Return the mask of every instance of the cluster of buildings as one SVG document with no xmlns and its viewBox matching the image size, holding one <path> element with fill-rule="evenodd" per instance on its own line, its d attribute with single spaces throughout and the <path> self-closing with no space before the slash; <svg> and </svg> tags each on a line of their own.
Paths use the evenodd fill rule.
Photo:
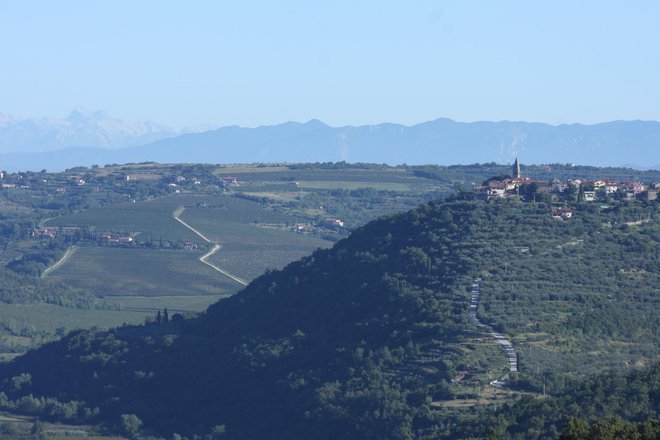
<svg viewBox="0 0 660 440">
<path fill-rule="evenodd" d="M 534 195 L 541 194 L 546 194 L 550 196 L 558 196 L 566 191 L 574 191 L 576 199 L 591 202 L 610 197 L 617 197 L 625 199 L 641 198 L 650 201 L 657 200 L 660 189 L 660 182 L 649 185 L 637 181 L 627 180 L 620 182 L 609 179 L 588 180 L 584 179 L 574 179 L 562 180 L 558 179 L 546 180 L 535 180 L 521 176 L 519 160 L 517 158 L 513 166 L 513 177 L 507 177 L 500 180 L 492 179 L 479 186 L 473 188 L 476 195 L 483 199 L 514 197 L 521 196 L 526 184 L 531 188 Z"/>
<path fill-rule="evenodd" d="M 103 232 L 91 235 L 80 227 L 74 226 L 65 226 L 61 227 L 39 227 L 33 228 L 30 232 L 30 237 L 38 239 L 61 239 L 67 237 L 76 237 L 79 239 L 85 238 L 94 240 L 101 244 L 112 245 L 130 245 L 134 244 L 134 239 L 130 235 L 119 233 L 107 232 Z"/>
<path fill-rule="evenodd" d="M 30 230 L 30 238 L 43 238 L 52 239 L 64 237 L 71 237 L 79 233 L 81 229 L 80 227 L 38 227 Z"/>
</svg>

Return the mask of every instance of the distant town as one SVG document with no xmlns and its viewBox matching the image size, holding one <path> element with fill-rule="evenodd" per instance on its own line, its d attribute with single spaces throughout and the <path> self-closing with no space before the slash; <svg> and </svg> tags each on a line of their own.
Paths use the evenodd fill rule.
<svg viewBox="0 0 660 440">
<path fill-rule="evenodd" d="M 480 198 L 487 199 L 513 197 L 519 197 L 529 201 L 580 201 L 589 202 L 604 201 L 608 199 L 639 199 L 649 201 L 657 200 L 660 189 L 660 181 L 649 184 L 631 180 L 617 181 L 607 178 L 593 180 L 577 178 L 562 180 L 556 178 L 549 180 L 537 180 L 522 176 L 520 163 L 516 158 L 512 171 L 512 175 L 494 177 L 473 188 L 475 194 Z M 559 208 L 555 214 L 559 217 L 571 217 L 567 210 L 562 212 Z"/>
</svg>

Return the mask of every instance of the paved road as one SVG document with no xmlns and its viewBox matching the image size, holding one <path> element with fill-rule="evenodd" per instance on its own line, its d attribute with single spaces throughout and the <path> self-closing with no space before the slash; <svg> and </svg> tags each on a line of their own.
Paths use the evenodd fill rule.
<svg viewBox="0 0 660 440">
<path fill-rule="evenodd" d="M 517 363 L 517 356 L 511 342 L 506 337 L 499 333 L 494 331 L 492 327 L 481 322 L 477 315 L 477 311 L 481 294 L 480 287 L 481 279 L 479 278 L 474 281 L 472 286 L 469 316 L 475 321 L 477 326 L 488 331 L 491 336 L 501 345 L 507 355 L 510 371 L 511 372 L 518 372 Z"/>
</svg>

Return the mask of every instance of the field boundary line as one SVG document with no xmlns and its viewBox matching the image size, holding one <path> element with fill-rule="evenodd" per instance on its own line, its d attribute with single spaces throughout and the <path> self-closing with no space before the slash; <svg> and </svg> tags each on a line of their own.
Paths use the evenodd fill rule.
<svg viewBox="0 0 660 440">
<path fill-rule="evenodd" d="M 68 249 L 67 249 L 63 256 L 57 261 L 52 265 L 48 267 L 42 272 L 41 276 L 42 278 L 48 275 L 49 273 L 58 268 L 65 263 L 72 254 L 76 246 L 72 246 Z"/>
<path fill-rule="evenodd" d="M 185 211 L 185 207 L 181 207 L 173 212 L 173 218 L 189 229 L 208 243 L 213 244 L 213 248 L 198 260 L 203 263 L 244 286 L 248 286 L 248 283 L 242 279 L 230 273 L 207 261 L 208 258 L 220 250 L 222 246 L 218 243 L 211 240 L 202 233 L 178 217 Z"/>
</svg>

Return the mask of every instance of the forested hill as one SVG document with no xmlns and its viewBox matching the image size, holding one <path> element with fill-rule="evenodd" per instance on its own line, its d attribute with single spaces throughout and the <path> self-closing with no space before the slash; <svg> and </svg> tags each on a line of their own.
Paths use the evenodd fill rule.
<svg viewBox="0 0 660 440">
<path fill-rule="evenodd" d="M 642 367 L 658 361 L 658 286 L 660 282 L 660 229 L 657 204 L 622 202 L 603 207 L 589 204 L 574 205 L 571 220 L 553 220 L 550 205 L 512 201 L 482 202 L 451 200 L 427 204 L 407 213 L 381 218 L 359 229 L 329 250 L 320 250 L 280 271 L 264 274 L 239 293 L 210 307 L 202 317 L 101 332 L 79 331 L 0 367 L 1 388 L 10 402 L 0 394 L 0 403 L 21 411 L 74 420 L 100 421 L 127 434 L 154 433 L 170 437 L 174 432 L 189 436 L 195 433 L 244 439 L 448 437 L 457 435 L 457 423 L 473 420 L 483 407 L 492 415 L 491 403 L 479 403 L 489 378 L 505 376 L 509 370 L 504 352 L 468 317 L 470 289 L 475 278 L 484 278 L 479 316 L 495 328 L 508 333 L 520 354 L 520 374 L 507 381 L 509 400 L 521 395 L 538 398 L 544 385 L 550 395 L 587 373 L 598 373 L 614 367 Z M 559 413 L 538 425 L 538 437 L 560 429 L 568 415 Z M 503 420 L 525 421 L 512 416 L 491 422 L 486 417 L 475 435 L 481 437 Z M 450 406 L 459 399 L 476 403 L 463 412 Z"/>
</svg>

